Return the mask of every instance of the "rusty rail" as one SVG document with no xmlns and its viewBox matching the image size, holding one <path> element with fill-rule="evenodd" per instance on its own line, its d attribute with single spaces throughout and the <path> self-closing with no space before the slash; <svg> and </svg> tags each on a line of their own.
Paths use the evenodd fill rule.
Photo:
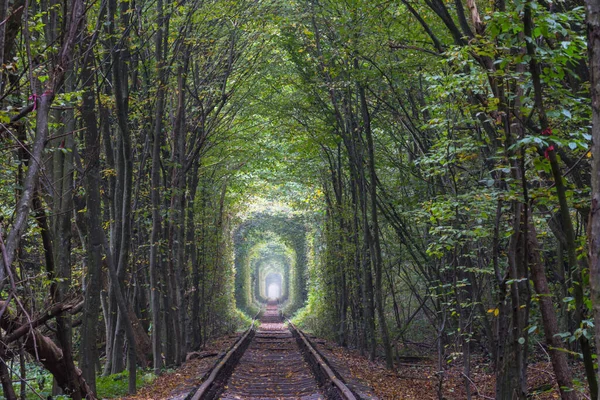
<svg viewBox="0 0 600 400">
<path fill-rule="evenodd" d="M 315 375 L 324 389 L 329 399 L 344 400 L 356 400 L 359 398 L 345 383 L 335 372 L 325 359 L 312 344 L 303 332 L 293 325 L 291 321 L 287 319 L 289 327 L 296 339 L 298 344 L 302 351 L 307 362 L 311 367 Z"/>
<path fill-rule="evenodd" d="M 217 398 L 224 383 L 229 377 L 234 368 L 254 337 L 255 331 L 256 318 L 260 313 L 260 311 L 253 320 L 251 325 L 243 335 L 234 344 L 217 364 L 210 370 L 210 374 L 196 390 L 192 390 L 184 400 L 211 400 Z"/>
</svg>

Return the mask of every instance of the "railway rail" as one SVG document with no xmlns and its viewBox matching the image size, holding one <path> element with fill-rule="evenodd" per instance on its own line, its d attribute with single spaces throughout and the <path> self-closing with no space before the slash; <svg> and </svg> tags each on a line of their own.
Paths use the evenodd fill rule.
<svg viewBox="0 0 600 400">
<path fill-rule="evenodd" d="M 286 325 L 284 319 L 280 314 L 276 302 L 270 301 L 261 317 L 259 326 L 255 323 L 244 333 L 205 377 L 202 384 L 187 395 L 186 400 L 222 399 L 227 400 L 241 399 L 256 400 L 300 399 L 305 400 L 332 399 L 337 400 L 355 400 L 359 398 L 345 383 L 343 379 L 313 345 L 308 337 L 290 322 Z"/>
</svg>

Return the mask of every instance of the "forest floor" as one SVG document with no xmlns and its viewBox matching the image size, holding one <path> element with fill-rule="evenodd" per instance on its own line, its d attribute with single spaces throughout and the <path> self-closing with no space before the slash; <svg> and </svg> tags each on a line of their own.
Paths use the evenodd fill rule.
<svg viewBox="0 0 600 400">
<path fill-rule="evenodd" d="M 328 358 L 335 358 L 335 364 L 342 363 L 345 368 L 341 375 L 352 374 L 344 377 L 372 388 L 372 393 L 378 398 L 384 400 L 434 400 L 439 398 L 437 392 L 439 382 L 435 358 L 420 357 L 417 363 L 403 362 L 396 371 L 387 370 L 383 361 L 370 361 L 358 351 L 341 347 L 334 343 L 319 339 L 313 339 L 320 351 L 325 353 Z M 192 388 L 199 385 L 202 377 L 212 366 L 217 358 L 213 356 L 200 359 L 195 359 L 185 362 L 180 368 L 164 373 L 150 384 L 141 388 L 136 396 L 122 398 L 126 400 L 155 400 L 183 398 Z M 528 371 L 528 383 L 531 399 L 542 400 L 559 399 L 560 395 L 554 377 L 551 364 L 545 360 L 530 364 Z M 471 373 L 471 394 L 474 399 L 494 399 L 495 378 L 487 362 L 473 358 Z M 450 363 L 446 369 L 442 388 L 444 398 L 450 400 L 466 399 L 465 382 L 460 363 Z M 229 335 L 211 341 L 201 352 L 220 353 L 227 350 L 238 337 L 234 335 Z M 576 367 L 576 375 L 581 379 L 581 368 Z M 581 394 L 580 399 L 589 398 Z"/>
<path fill-rule="evenodd" d="M 378 398 L 388 400 L 437 400 L 439 382 L 435 358 L 423 358 L 417 363 L 404 363 L 395 371 L 387 370 L 384 362 L 379 360 L 372 362 L 355 350 L 347 349 L 327 341 L 326 347 L 340 358 L 343 359 L 355 378 L 361 380 L 373 389 Z M 531 399 L 541 400 L 560 399 L 560 394 L 550 361 L 537 361 L 528 366 L 528 386 Z M 495 377 L 488 362 L 474 358 L 471 367 L 470 386 L 471 394 L 474 399 L 495 399 Z M 442 389 L 443 397 L 448 400 L 461 400 L 467 398 L 462 363 L 452 363 L 446 368 Z M 576 377 L 584 382 L 582 365 L 576 364 L 574 368 Z M 589 399 L 589 395 L 581 393 L 579 399 Z"/>
<path fill-rule="evenodd" d="M 178 368 L 174 370 L 169 370 L 158 377 L 150 384 L 140 388 L 135 396 L 130 396 L 122 398 L 124 400 L 159 400 L 166 399 L 183 398 L 195 387 L 200 385 L 200 382 L 205 373 L 210 370 L 218 358 L 217 355 L 228 350 L 240 335 L 226 335 L 208 342 L 206 346 L 199 351 L 199 353 L 205 353 L 216 354 L 213 356 L 188 360 Z"/>
</svg>

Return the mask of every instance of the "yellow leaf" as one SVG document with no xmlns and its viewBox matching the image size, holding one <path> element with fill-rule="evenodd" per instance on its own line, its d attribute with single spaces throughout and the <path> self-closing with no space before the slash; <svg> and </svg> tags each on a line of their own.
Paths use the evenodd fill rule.
<svg viewBox="0 0 600 400">
<path fill-rule="evenodd" d="M 489 313 L 493 313 L 495 317 L 499 315 L 499 310 L 498 308 L 494 308 L 492 309 L 488 309 L 487 312 Z"/>
</svg>

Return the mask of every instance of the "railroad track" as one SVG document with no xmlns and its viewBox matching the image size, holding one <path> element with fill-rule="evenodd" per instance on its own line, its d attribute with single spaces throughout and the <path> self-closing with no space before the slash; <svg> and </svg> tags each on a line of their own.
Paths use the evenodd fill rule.
<svg viewBox="0 0 600 400">
<path fill-rule="evenodd" d="M 354 400 L 358 398 L 345 384 L 343 380 L 313 346 L 308 338 L 290 322 L 286 326 L 275 302 L 269 302 L 265 311 L 260 319 L 260 325 L 257 329 L 254 324 L 242 336 L 208 374 L 200 387 L 190 393 L 186 399 L 191 400 L 218 399 L 229 400 L 239 399 L 260 400 L 299 399 L 306 400 L 330 399 L 341 400 Z"/>
</svg>

